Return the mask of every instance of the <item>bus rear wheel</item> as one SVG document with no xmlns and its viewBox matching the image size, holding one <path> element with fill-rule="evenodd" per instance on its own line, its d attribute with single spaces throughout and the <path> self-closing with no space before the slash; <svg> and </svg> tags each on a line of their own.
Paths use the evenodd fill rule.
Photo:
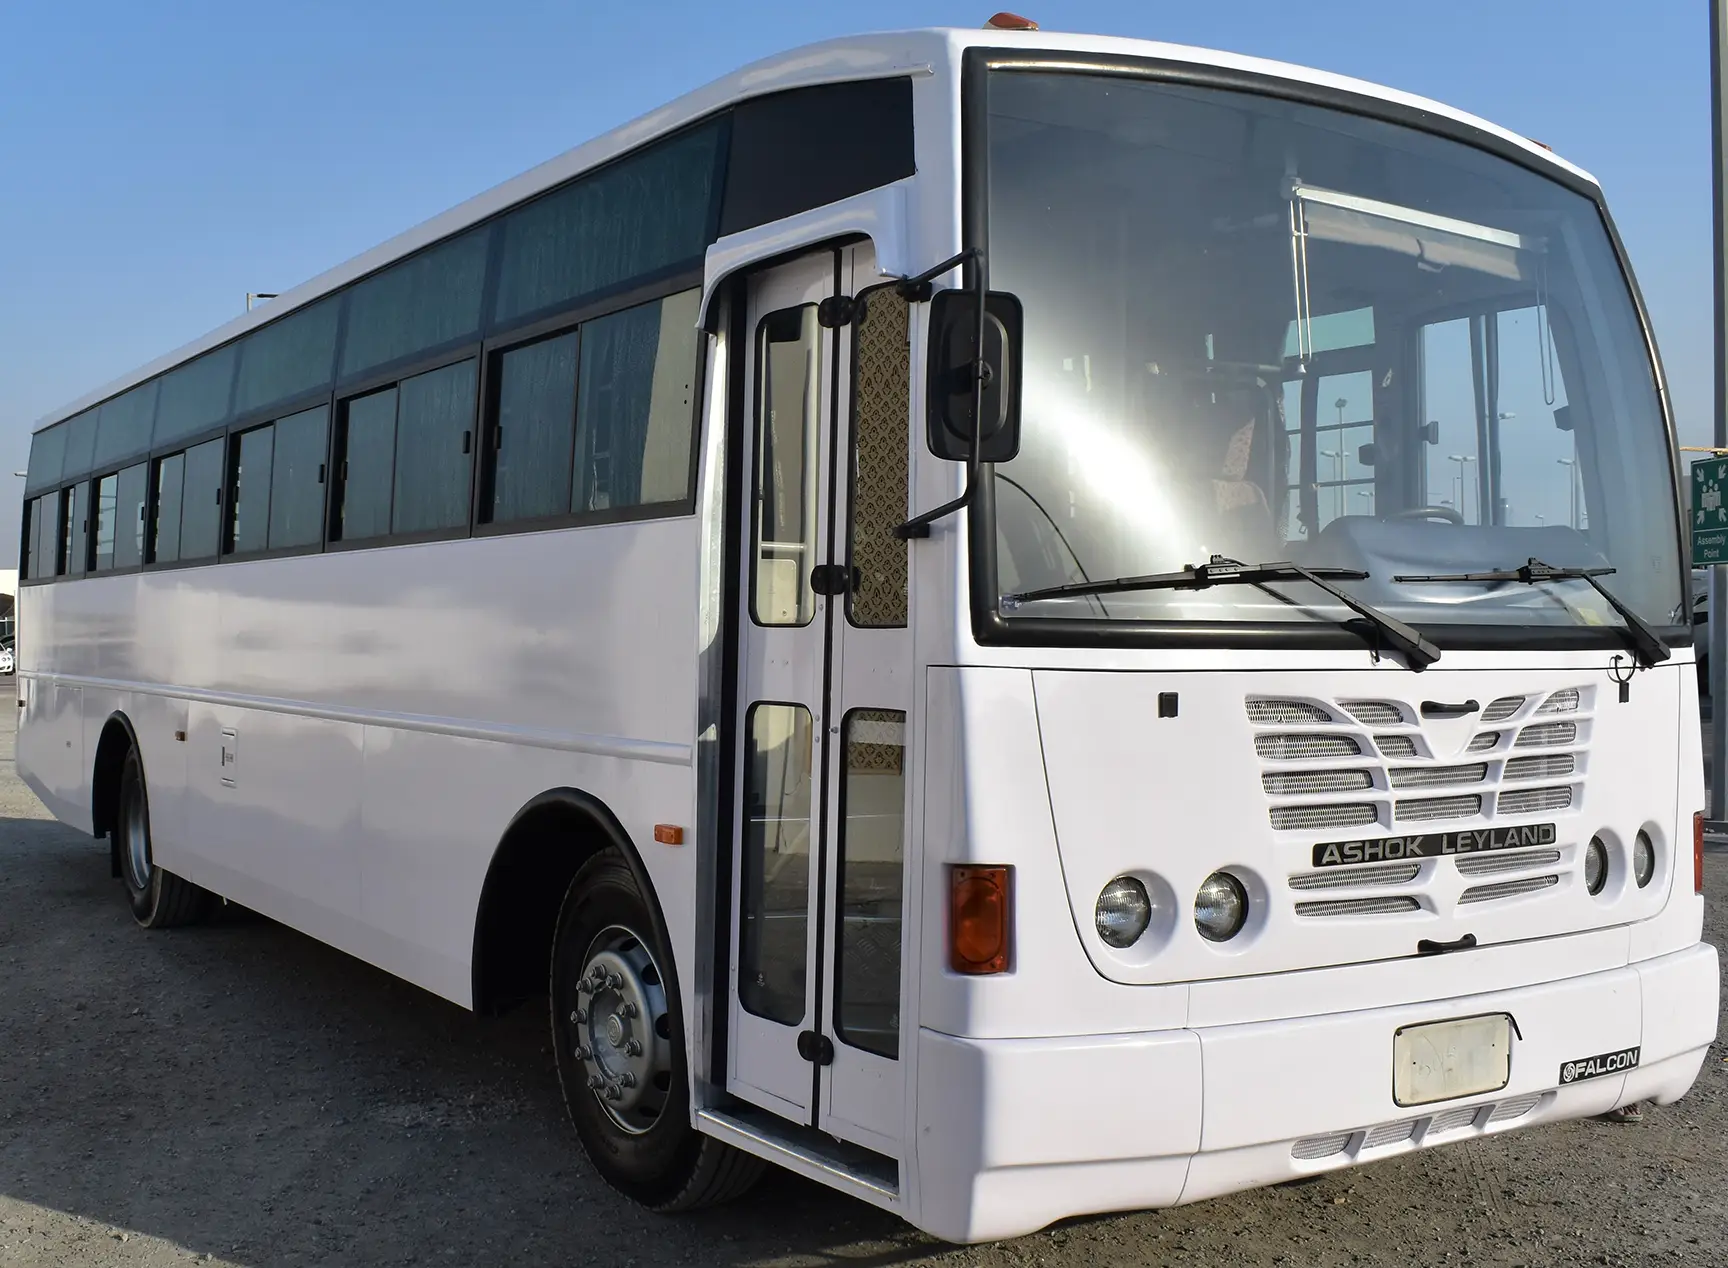
<svg viewBox="0 0 1728 1268">
<path fill-rule="evenodd" d="M 563 901 L 553 940 L 550 995 L 553 1047 L 565 1105 L 585 1153 L 609 1185 L 646 1207 L 665 1212 L 691 1210 L 730 1200 L 747 1192 L 765 1170 L 763 1161 L 695 1130 L 691 1123 L 685 1038 L 669 954 L 655 940 L 649 906 L 629 866 L 615 849 L 591 858 L 576 874 Z"/>
<path fill-rule="evenodd" d="M 207 914 L 211 902 L 208 891 L 157 866 L 153 858 L 147 793 L 141 760 L 135 747 L 128 752 L 121 773 L 112 837 L 133 918 L 145 929 L 160 929 L 195 923 Z"/>
</svg>

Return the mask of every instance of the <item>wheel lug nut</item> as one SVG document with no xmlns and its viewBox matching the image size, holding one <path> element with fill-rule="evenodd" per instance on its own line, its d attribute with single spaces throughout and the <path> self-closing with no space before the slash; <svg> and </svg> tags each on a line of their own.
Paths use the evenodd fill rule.
<svg viewBox="0 0 1728 1268">
<path fill-rule="evenodd" d="M 606 1099 L 616 1101 L 622 1099 L 622 1090 L 617 1086 L 609 1086 L 606 1090 Z"/>
<path fill-rule="evenodd" d="M 589 1076 L 587 1083 L 588 1088 L 592 1090 L 598 1090 L 605 1085 L 605 1081 L 599 1074 L 594 1074 Z"/>
<path fill-rule="evenodd" d="M 588 1019 L 587 1009 L 579 1008 L 572 1013 L 571 1017 L 572 1023 L 585 1024 Z"/>
<path fill-rule="evenodd" d="M 633 1002 L 626 1002 L 620 1011 L 625 1017 L 634 1018 L 638 1016 L 640 1011 L 638 1006 Z"/>
<path fill-rule="evenodd" d="M 592 1051 L 587 1045 L 579 1045 L 574 1051 L 574 1058 L 579 1061 L 588 1061 L 592 1056 Z"/>
<path fill-rule="evenodd" d="M 624 1051 L 627 1056 L 640 1056 L 643 1050 L 642 1045 L 638 1040 L 632 1038 L 627 1041 L 624 1047 Z"/>
<path fill-rule="evenodd" d="M 619 1086 L 626 1088 L 634 1088 L 637 1083 L 636 1076 L 631 1072 L 626 1071 L 619 1077 Z"/>
</svg>

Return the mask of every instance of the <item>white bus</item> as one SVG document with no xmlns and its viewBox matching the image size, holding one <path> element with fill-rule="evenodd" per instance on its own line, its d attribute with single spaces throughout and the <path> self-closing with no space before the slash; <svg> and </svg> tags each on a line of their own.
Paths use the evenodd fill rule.
<svg viewBox="0 0 1728 1268">
<path fill-rule="evenodd" d="M 56 817 L 111 841 L 113 869 L 146 929 L 193 923 L 218 895 L 268 915 L 471 1010 L 547 998 L 557 1066 L 578 1139 L 611 1185 L 669 1211 L 738 1195 L 770 1160 L 960 1242 L 1016 1235 L 1077 1213 L 1169 1205 L 1687 1091 L 1716 1032 L 1718 958 L 1701 940 L 1701 775 L 1672 426 L 1649 328 L 1596 182 L 1538 145 L 1438 104 L 1317 71 L 1160 44 L 1044 33 L 1004 18 L 995 27 L 840 39 L 755 64 L 454 209 L 46 419 L 32 442 L 24 524 L 18 767 Z"/>
</svg>

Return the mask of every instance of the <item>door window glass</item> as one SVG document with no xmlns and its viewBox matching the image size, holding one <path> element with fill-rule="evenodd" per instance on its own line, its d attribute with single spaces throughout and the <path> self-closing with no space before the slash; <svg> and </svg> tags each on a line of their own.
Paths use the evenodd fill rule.
<svg viewBox="0 0 1728 1268">
<path fill-rule="evenodd" d="M 907 518 L 909 445 L 909 379 L 908 304 L 892 286 L 869 290 L 860 297 L 865 305 L 863 316 L 854 329 L 854 427 L 850 555 L 854 580 L 848 591 L 848 617 L 856 626 L 897 627 L 907 624 L 908 542 L 896 538 L 892 531 Z"/>
<path fill-rule="evenodd" d="M 757 330 L 757 391 L 751 596 L 753 619 L 765 626 L 802 626 L 814 616 L 814 598 L 809 585 L 810 570 L 817 562 L 817 521 L 819 396 L 818 327 L 814 304 L 767 314 Z"/>
<path fill-rule="evenodd" d="M 395 442 L 394 495 L 391 505 L 391 531 L 400 535 L 466 526 L 468 521 L 476 392 L 476 361 L 470 359 L 404 380 L 399 384 Z"/>
<path fill-rule="evenodd" d="M 800 1023 L 805 1015 L 812 824 L 813 732 L 811 714 L 802 705 L 757 703 L 747 719 L 744 764 L 744 826 L 741 876 L 738 996 L 744 1008 L 755 1015 L 788 1025 Z"/>
<path fill-rule="evenodd" d="M 840 847 L 835 1017 L 836 1033 L 847 1043 L 892 1059 L 898 1057 L 904 843 L 905 761 L 905 713 L 884 710 L 852 710 L 844 722 L 843 814 Z"/>
</svg>

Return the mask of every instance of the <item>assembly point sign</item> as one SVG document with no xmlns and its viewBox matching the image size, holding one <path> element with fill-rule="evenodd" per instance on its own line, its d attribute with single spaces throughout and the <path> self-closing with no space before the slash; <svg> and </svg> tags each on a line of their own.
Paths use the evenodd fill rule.
<svg viewBox="0 0 1728 1268">
<path fill-rule="evenodd" d="M 1728 458 L 1715 457 L 1696 461 L 1691 466 L 1691 524 L 1692 562 L 1694 566 L 1728 564 L 1728 507 L 1724 503 L 1728 487 Z"/>
</svg>

